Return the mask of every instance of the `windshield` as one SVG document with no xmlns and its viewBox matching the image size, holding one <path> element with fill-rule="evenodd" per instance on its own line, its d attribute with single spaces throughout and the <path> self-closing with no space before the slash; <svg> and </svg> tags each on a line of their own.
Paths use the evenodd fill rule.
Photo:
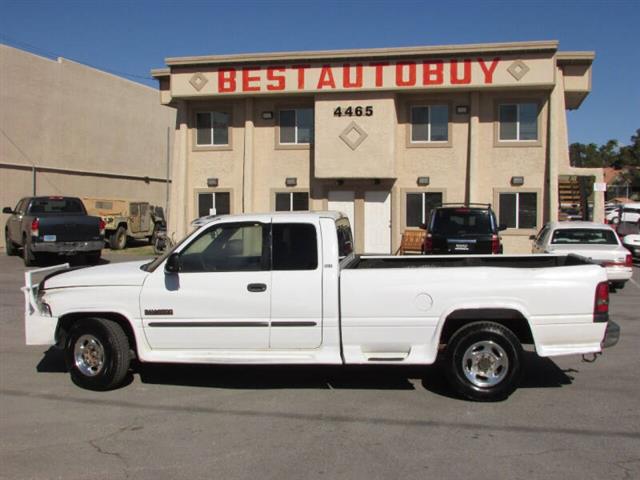
<svg viewBox="0 0 640 480">
<path fill-rule="evenodd" d="M 559 229 L 554 231 L 551 243 L 554 244 L 596 244 L 617 245 L 618 243 L 616 235 L 612 230 L 598 229 Z"/>
<path fill-rule="evenodd" d="M 432 233 L 443 235 L 484 234 L 488 234 L 493 233 L 493 227 L 489 210 L 483 210 L 463 208 L 457 209 L 440 209 L 435 212 L 430 231 Z"/>
</svg>

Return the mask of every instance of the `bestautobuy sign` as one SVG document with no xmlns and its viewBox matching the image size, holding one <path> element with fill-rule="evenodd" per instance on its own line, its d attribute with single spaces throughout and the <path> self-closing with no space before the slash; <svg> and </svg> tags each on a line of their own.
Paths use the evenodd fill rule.
<svg viewBox="0 0 640 480">
<path fill-rule="evenodd" d="M 532 86 L 546 86 L 554 84 L 554 63 L 551 54 L 525 57 L 507 56 L 448 58 L 417 60 L 375 61 L 365 62 L 357 61 L 334 63 L 302 63 L 275 65 L 186 66 L 174 67 L 171 77 L 171 91 L 173 97 L 279 94 L 286 93 L 360 91 L 485 87 Z"/>
</svg>

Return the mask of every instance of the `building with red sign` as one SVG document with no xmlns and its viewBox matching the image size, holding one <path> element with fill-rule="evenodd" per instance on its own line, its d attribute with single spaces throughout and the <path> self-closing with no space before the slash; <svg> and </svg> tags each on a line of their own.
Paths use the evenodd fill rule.
<svg viewBox="0 0 640 480">
<path fill-rule="evenodd" d="M 170 230 L 180 237 L 188 231 L 190 221 L 202 215 L 280 210 L 334 209 L 345 212 L 352 219 L 358 252 L 388 253 L 397 251 L 403 231 L 418 228 L 425 220 L 431 206 L 444 202 L 491 203 L 501 222 L 510 227 L 502 233 L 506 252 L 528 252 L 530 236 L 546 222 L 557 219 L 560 211 L 559 178 L 569 176 L 589 176 L 602 183 L 602 169 L 575 169 L 569 164 L 566 110 L 578 108 L 591 89 L 592 52 L 560 52 L 556 41 L 531 42 L 427 47 L 226 55 L 168 58 L 164 68 L 151 71 L 160 86 L 161 103 L 177 109 L 172 171 Z M 603 192 L 595 192 L 592 201 L 595 220 L 603 218 Z"/>
</svg>

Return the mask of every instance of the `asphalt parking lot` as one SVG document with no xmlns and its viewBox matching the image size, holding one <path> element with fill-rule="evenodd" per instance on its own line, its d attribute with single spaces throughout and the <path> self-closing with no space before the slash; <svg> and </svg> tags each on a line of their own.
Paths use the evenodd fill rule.
<svg viewBox="0 0 640 480">
<path fill-rule="evenodd" d="M 634 267 L 634 281 L 612 296 L 611 315 L 622 327 L 622 340 L 594 363 L 584 363 L 578 355 L 550 360 L 527 355 L 525 383 L 508 400 L 498 403 L 473 403 L 451 398 L 436 366 L 422 369 L 401 367 L 367 368 L 171 366 L 146 366 L 124 389 L 103 393 L 81 390 L 70 382 L 59 354 L 42 347 L 24 346 L 22 283 L 25 269 L 20 258 L 0 256 L 0 478 L 12 479 L 229 478 L 285 479 L 290 478 L 365 478 L 370 479 L 419 478 L 640 479 L 640 268 Z M 137 258 L 131 255 L 106 253 L 108 261 L 125 261 Z"/>
</svg>

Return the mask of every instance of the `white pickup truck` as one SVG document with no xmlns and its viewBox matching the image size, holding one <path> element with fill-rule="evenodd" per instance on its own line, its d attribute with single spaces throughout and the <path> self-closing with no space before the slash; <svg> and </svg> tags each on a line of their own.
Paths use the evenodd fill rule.
<svg viewBox="0 0 640 480">
<path fill-rule="evenodd" d="M 547 255 L 523 256 L 357 256 L 352 253 L 352 237 L 348 220 L 336 211 L 220 216 L 190 234 L 170 252 L 152 261 L 120 263 L 73 270 L 53 270 L 38 285 L 33 278 L 57 267 L 26 272 L 26 344 L 54 344 L 63 349 L 72 380 L 81 387 L 97 390 L 114 389 L 123 383 L 133 358 L 141 362 L 279 364 L 369 364 L 428 365 L 441 354 L 450 384 L 461 396 L 476 400 L 504 399 L 517 387 L 522 370 L 523 344 L 533 344 L 539 356 L 595 353 L 617 342 L 619 328 L 608 320 L 608 291 L 606 270 L 579 257 Z"/>
</svg>

